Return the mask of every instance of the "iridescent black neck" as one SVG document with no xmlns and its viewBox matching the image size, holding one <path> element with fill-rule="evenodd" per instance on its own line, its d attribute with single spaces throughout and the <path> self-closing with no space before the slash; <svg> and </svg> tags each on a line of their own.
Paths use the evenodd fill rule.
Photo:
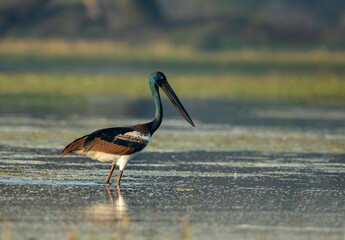
<svg viewBox="0 0 345 240">
<path fill-rule="evenodd" d="M 150 84 L 150 88 L 153 96 L 156 112 L 155 113 L 155 118 L 150 123 L 149 130 L 151 135 L 158 129 L 161 124 L 163 116 L 163 110 L 160 96 L 158 86 L 155 84 Z"/>
</svg>

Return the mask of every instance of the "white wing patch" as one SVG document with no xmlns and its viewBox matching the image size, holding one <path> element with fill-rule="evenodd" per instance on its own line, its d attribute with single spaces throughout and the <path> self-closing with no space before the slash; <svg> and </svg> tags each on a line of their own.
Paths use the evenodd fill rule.
<svg viewBox="0 0 345 240">
<path fill-rule="evenodd" d="M 149 135 L 151 134 L 148 134 L 146 135 L 140 132 L 136 131 L 131 131 L 133 132 L 129 132 L 123 135 L 128 135 L 133 137 L 135 138 L 139 138 L 145 141 L 150 141 L 151 136 Z"/>
<path fill-rule="evenodd" d="M 151 138 L 151 136 L 148 132 L 148 134 L 144 134 L 140 132 L 136 131 L 130 131 L 132 132 L 128 132 L 122 135 L 117 136 L 117 138 L 122 139 L 120 138 L 128 139 L 132 139 L 138 142 L 149 142 Z"/>
</svg>

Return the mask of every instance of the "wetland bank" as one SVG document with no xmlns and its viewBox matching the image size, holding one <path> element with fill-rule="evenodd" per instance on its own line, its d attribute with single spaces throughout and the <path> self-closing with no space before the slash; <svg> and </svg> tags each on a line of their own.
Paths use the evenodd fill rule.
<svg viewBox="0 0 345 240">
<path fill-rule="evenodd" d="M 345 137 L 344 82 L 342 78 L 345 68 L 344 53 L 331 54 L 326 51 L 299 52 L 236 52 L 237 59 L 230 58 L 228 54 L 211 54 L 212 64 L 201 54 L 199 60 L 183 56 L 184 50 L 156 52 L 152 60 L 123 58 L 132 54 L 116 55 L 118 49 L 133 51 L 129 48 L 115 48 L 109 52 L 114 56 L 101 58 L 95 52 L 106 52 L 89 43 L 82 42 L 91 53 L 78 55 L 67 41 L 61 43 L 58 57 L 42 42 L 38 45 L 46 50 L 33 54 L 36 45 L 8 55 L 6 41 L 0 45 L 0 84 L 0 234 L 3 240 L 22 239 L 312 239 L 344 239 L 345 191 L 344 187 Z M 147 83 L 148 74 L 156 70 L 163 70 L 195 122 L 196 128 L 192 130 L 168 103 L 164 101 L 164 121 L 146 150 L 130 161 L 124 173 L 121 188 L 103 183 L 110 166 L 75 154 L 62 158 L 58 155 L 66 144 L 77 137 L 101 128 L 129 125 L 147 121 L 155 114 Z M 178 53 L 179 59 L 174 62 L 172 53 Z M 144 57 L 146 47 L 140 50 Z M 215 79 L 220 79 L 214 86 Z"/>
</svg>

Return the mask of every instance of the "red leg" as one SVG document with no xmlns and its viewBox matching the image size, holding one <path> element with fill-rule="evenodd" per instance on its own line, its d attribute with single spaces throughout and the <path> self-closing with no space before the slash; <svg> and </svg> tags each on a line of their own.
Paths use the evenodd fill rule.
<svg viewBox="0 0 345 240">
<path fill-rule="evenodd" d="M 123 170 L 119 170 L 117 181 L 116 183 L 119 185 L 120 185 L 121 178 L 123 173 Z"/>
<path fill-rule="evenodd" d="M 107 177 L 105 182 L 108 183 L 109 183 L 111 177 L 114 170 L 116 166 L 116 163 L 114 162 Z"/>
</svg>

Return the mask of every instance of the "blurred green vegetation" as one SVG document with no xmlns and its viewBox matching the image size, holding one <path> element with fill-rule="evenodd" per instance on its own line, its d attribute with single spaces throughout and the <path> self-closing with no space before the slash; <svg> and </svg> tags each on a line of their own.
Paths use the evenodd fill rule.
<svg viewBox="0 0 345 240">
<path fill-rule="evenodd" d="M 317 50 L 308 51 L 264 50 L 254 50 L 202 51 L 187 47 L 176 46 L 168 43 L 158 43 L 135 45 L 106 41 L 94 41 L 34 40 L 26 41 L 22 40 L 12 41 L 2 40 L 0 44 L 0 65 L 5 70 L 0 73 L 0 97 L 9 99 L 11 95 L 19 99 L 31 96 L 40 96 L 44 99 L 54 96 L 83 97 L 95 95 L 101 96 L 151 97 L 147 82 L 148 75 L 153 71 L 162 69 L 168 69 L 167 74 L 171 84 L 179 95 L 192 98 L 227 98 L 250 99 L 288 99 L 296 101 L 330 101 L 345 102 L 345 52 L 341 51 Z M 104 73 L 94 70 L 105 65 L 114 66 L 125 66 L 130 70 L 119 73 Z M 148 69 L 152 69 L 145 75 L 133 72 L 138 66 L 144 66 Z M 88 71 L 84 73 L 80 71 L 72 71 L 79 66 L 86 67 Z"/>
<path fill-rule="evenodd" d="M 268 75 L 258 77 L 251 75 L 224 74 L 214 75 L 193 75 L 185 76 L 176 74 L 170 77 L 171 84 L 181 96 L 193 98 L 228 98 L 251 99 L 287 99 L 301 101 L 325 100 L 330 101 L 338 101 L 345 102 L 345 81 L 335 74 L 331 76 L 314 74 L 290 75 L 276 73 Z M 116 97 L 123 96 L 135 98 L 140 97 L 150 97 L 148 85 L 145 77 L 136 75 L 124 75 L 118 76 L 112 75 L 90 74 L 86 75 L 74 74 L 44 74 L 37 73 L 33 74 L 0 74 L 0 83 L 1 87 L 0 96 L 8 96 L 12 94 L 27 96 L 34 96 L 34 94 L 44 94 L 44 96 L 49 97 L 56 95 L 78 96 L 82 97 L 95 95 L 101 96 Z"/>
<path fill-rule="evenodd" d="M 75 101 L 94 95 L 108 96 L 151 97 L 147 84 L 147 77 L 151 72 L 159 70 L 165 72 L 172 85 L 180 95 L 192 98 L 284 99 L 298 101 L 330 101 L 345 102 L 344 78 L 345 74 L 345 2 L 340 0 L 273 0 L 253 1 L 217 0 L 213 1 L 199 0 L 182 1 L 150 0 L 75 0 L 71 1 L 53 0 L 15 0 L 0 2 L 0 98 L 24 102 L 28 99 L 37 102 L 56 102 L 65 98 Z"/>
<path fill-rule="evenodd" d="M 169 41 L 175 44 L 189 45 L 197 48 L 206 50 L 248 47 L 291 48 L 289 47 L 310 48 L 323 46 L 333 49 L 345 49 L 345 2 L 341 0 L 263 0 L 259 1 L 249 0 L 218 0 L 210 1 L 202 0 L 176 1 L 158 0 L 72 0 L 68 1 L 58 0 L 12 0 L 0 2 L 0 37 L 7 38 L 52 38 L 61 37 L 71 39 L 85 38 L 92 39 L 108 39 L 133 43 L 137 43 L 157 41 Z"/>
</svg>

